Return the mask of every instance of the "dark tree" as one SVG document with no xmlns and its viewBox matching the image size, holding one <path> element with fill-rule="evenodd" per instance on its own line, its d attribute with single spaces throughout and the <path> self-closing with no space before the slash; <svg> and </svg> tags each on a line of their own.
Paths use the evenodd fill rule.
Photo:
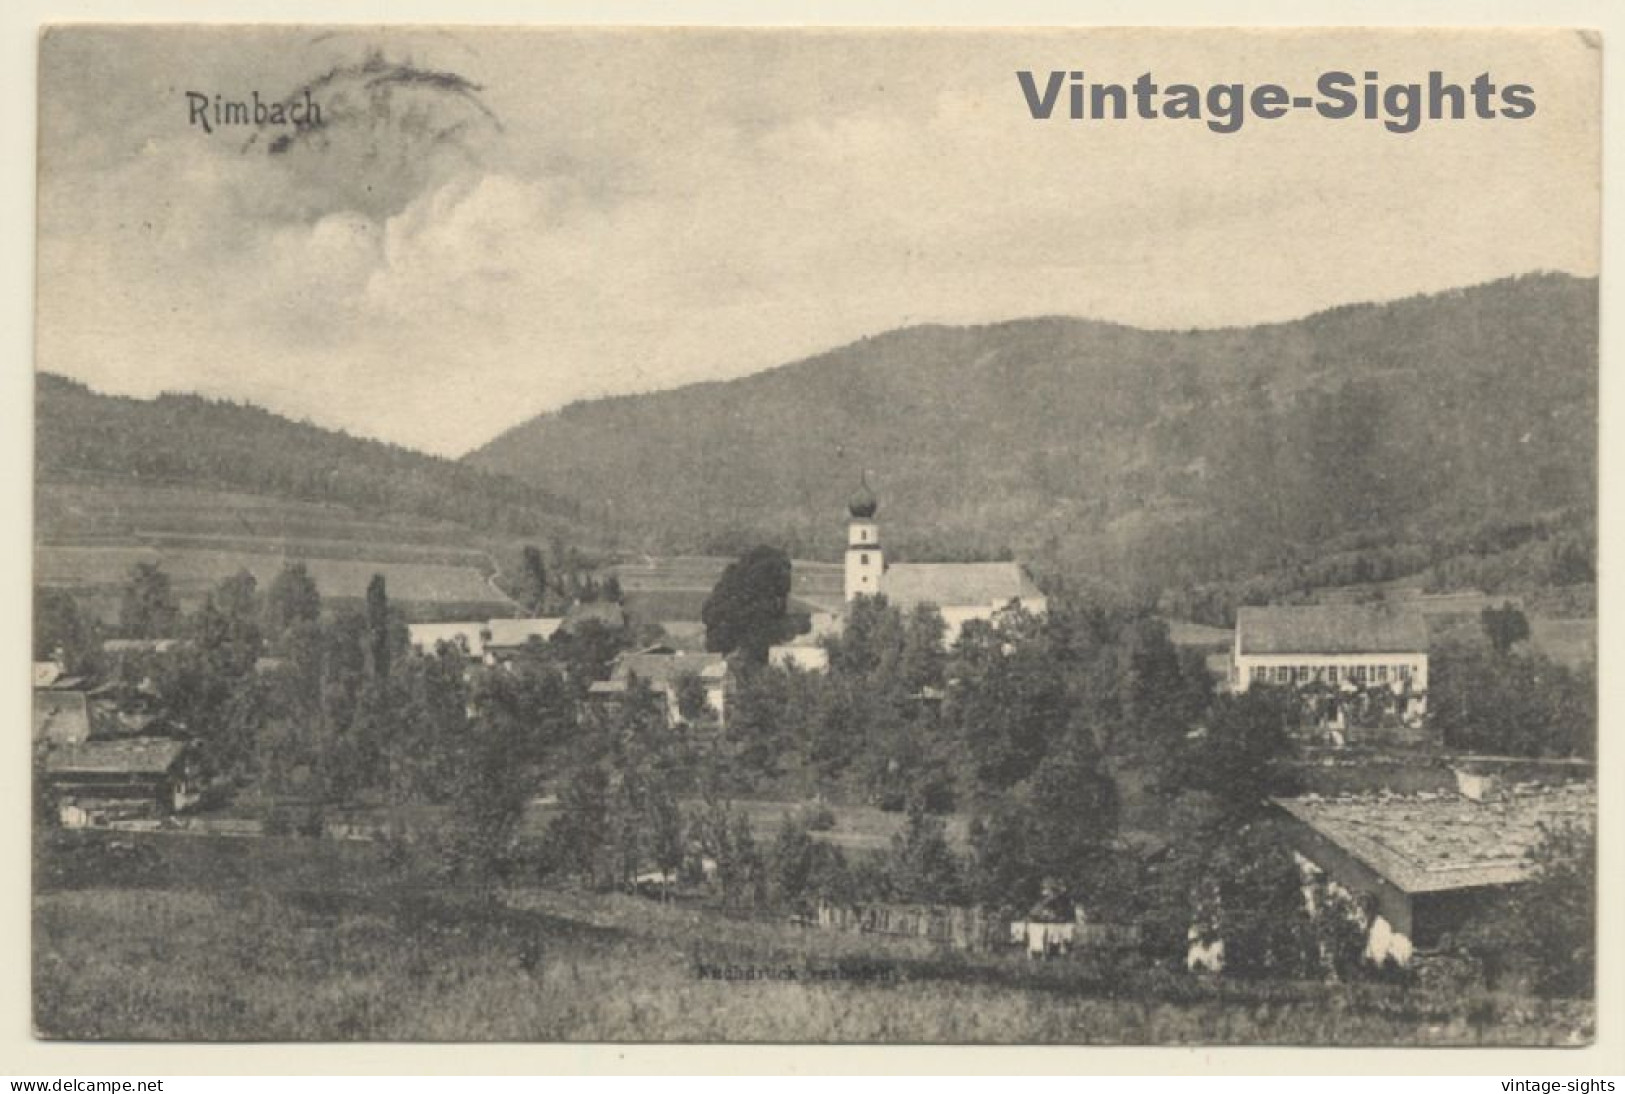
<svg viewBox="0 0 1625 1094">
<path fill-rule="evenodd" d="M 712 652 L 739 653 L 755 664 L 765 663 L 769 647 L 784 637 L 786 632 L 788 599 L 791 586 L 791 561 L 782 549 L 758 545 L 726 568 L 702 610 L 702 617 L 706 627 L 706 648 Z"/>
<path fill-rule="evenodd" d="M 1596 988 L 1597 842 L 1594 827 L 1573 823 L 1547 830 L 1528 856 L 1533 868 L 1531 879 L 1513 891 L 1509 899 L 1482 912 L 1463 934 L 1462 947 L 1481 962 L 1493 986 L 1509 970 L 1525 971 L 1536 990 L 1545 994 L 1590 997 Z"/>
<path fill-rule="evenodd" d="M 1429 661 L 1429 718 L 1449 748 L 1504 755 L 1584 757 L 1595 756 L 1597 733 L 1597 697 L 1595 671 L 1589 664 L 1575 670 L 1526 649 L 1509 656 L 1499 656 L 1476 644 L 1441 644 Z"/>
<path fill-rule="evenodd" d="M 1030 829 L 1031 812 L 1026 803 L 1011 795 L 996 802 L 990 815 L 974 819 L 970 831 L 971 854 L 967 872 L 969 896 L 977 904 L 1009 914 L 1020 914 L 1035 903 L 1042 893 L 1042 876 L 1031 857 L 1032 837 Z"/>
<path fill-rule="evenodd" d="M 927 689 L 941 689 L 944 684 L 946 657 L 944 645 L 946 626 L 940 611 L 930 604 L 919 604 L 908 614 L 903 639 L 900 669 L 904 685 L 915 694 Z"/>
<path fill-rule="evenodd" d="M 254 576 L 245 570 L 228 578 L 209 594 L 194 620 L 197 643 L 206 660 L 209 672 L 230 677 L 240 677 L 252 672 L 262 649 L 262 635 L 259 623 L 261 615 Z"/>
<path fill-rule="evenodd" d="M 382 574 L 375 574 L 369 582 L 366 594 L 368 649 L 372 674 L 378 679 L 387 679 L 390 671 L 390 628 L 389 607 L 385 579 Z"/>
<path fill-rule="evenodd" d="M 695 672 L 685 672 L 678 677 L 674 686 L 679 714 L 686 722 L 693 722 L 703 717 L 709 711 L 709 701 L 704 681 Z"/>
<path fill-rule="evenodd" d="M 636 680 L 612 711 L 595 712 L 577 734 L 561 800 L 563 808 L 547 829 L 545 858 L 553 868 L 579 876 L 597 887 L 629 887 L 641 873 L 654 869 L 671 876 L 681 865 L 684 851 L 682 816 L 677 803 L 685 760 L 680 746 L 667 726 L 663 704 L 652 690 Z"/>
<path fill-rule="evenodd" d="M 776 898 L 786 905 L 796 905 L 815 898 L 832 898 L 840 895 L 846 884 L 846 862 L 839 849 L 816 838 L 803 822 L 786 813 L 771 849 L 770 856 L 771 881 Z"/>
<path fill-rule="evenodd" d="M 269 639 L 277 643 L 290 628 L 302 623 L 315 623 L 321 616 L 321 599 L 316 585 L 304 562 L 286 563 L 271 583 L 265 598 L 265 630 Z"/>
<path fill-rule="evenodd" d="M 484 890 L 511 868 L 517 832 L 527 804 L 538 786 L 538 764 L 563 740 L 573 718 L 566 687 L 554 671 L 527 666 L 520 671 L 492 670 L 478 674 L 470 697 L 474 715 L 446 745 L 449 758 L 450 867 L 470 883 Z M 590 810 L 592 785 L 586 785 L 581 803 Z"/>
<path fill-rule="evenodd" d="M 71 675 L 94 674 L 102 664 L 101 629 L 96 620 L 82 612 L 73 597 L 66 590 L 37 589 L 35 601 L 33 656 L 35 660 L 46 661 L 60 658 L 64 671 Z"/>
<path fill-rule="evenodd" d="M 1118 805 L 1116 786 L 1104 769 L 1102 756 L 1089 733 L 1075 730 L 1055 746 L 1031 778 L 1025 800 L 1029 810 L 1030 856 L 1042 879 L 1055 882 L 1070 894 L 1079 895 L 1105 858 L 1117 833 Z"/>
<path fill-rule="evenodd" d="M 1496 653 L 1503 656 L 1509 653 L 1514 645 L 1529 638 L 1531 633 L 1529 623 L 1523 612 L 1509 602 L 1503 602 L 1500 607 L 1485 607 L 1481 613 L 1481 624 Z"/>
<path fill-rule="evenodd" d="M 152 638 L 173 637 L 180 618 L 180 609 L 173 592 L 170 578 L 157 563 L 139 562 L 133 567 L 122 597 L 120 612 L 120 626 L 129 637 Z"/>
<path fill-rule="evenodd" d="M 1073 707 L 1064 669 L 1041 634 L 1031 633 L 1031 620 L 1018 620 L 1008 627 L 973 621 L 964 627 L 949 674 L 954 681 L 944 708 L 944 720 L 953 737 L 963 744 L 976 783 L 984 789 L 1004 790 L 1031 776 L 1049 749 L 1067 731 Z"/>
<path fill-rule="evenodd" d="M 1290 694 L 1276 689 L 1259 687 L 1240 694 L 1215 697 L 1205 724 L 1183 741 L 1175 763 L 1175 779 L 1183 788 L 1211 793 L 1230 817 L 1244 818 L 1260 812 L 1269 796 L 1291 792 L 1290 780 L 1277 762 L 1293 755 L 1294 745 L 1291 733 L 1296 706 Z"/>
<path fill-rule="evenodd" d="M 520 601 L 530 615 L 537 615 L 541 613 L 547 598 L 547 573 L 541 550 L 533 545 L 526 545 L 523 549 L 523 567 L 520 579 Z"/>
<path fill-rule="evenodd" d="M 1206 679 L 1191 678 L 1169 636 L 1167 625 L 1158 619 L 1142 618 L 1125 625 L 1120 638 L 1117 689 L 1121 711 L 1120 725 L 1113 743 L 1115 752 L 1162 766 L 1201 714 L 1208 689 Z"/>
<path fill-rule="evenodd" d="M 754 906 L 763 896 L 768 881 L 766 868 L 757 847 L 748 817 L 723 799 L 712 794 L 705 797 L 687 821 L 696 852 L 713 863 L 712 880 L 728 904 Z"/>
<path fill-rule="evenodd" d="M 943 820 L 926 812 L 922 804 L 917 803 L 910 808 L 904 829 L 892 837 L 890 871 L 897 896 L 906 901 L 934 904 L 958 904 L 964 897 L 962 866 L 948 844 Z"/>
<path fill-rule="evenodd" d="M 1246 979 L 1299 979 L 1321 972 L 1320 936 L 1305 904 L 1302 875 L 1289 849 L 1274 835 L 1252 825 L 1235 831 L 1211 846 L 1194 895 L 1194 922 L 1203 941 L 1221 940 L 1225 943 L 1223 974 Z"/>
<path fill-rule="evenodd" d="M 607 678 L 617 655 L 627 647 L 629 636 L 625 628 L 615 628 L 597 619 L 587 619 L 565 630 L 561 628 L 548 642 L 548 657 L 562 667 L 567 683 L 582 697 L 593 682 Z"/>
</svg>

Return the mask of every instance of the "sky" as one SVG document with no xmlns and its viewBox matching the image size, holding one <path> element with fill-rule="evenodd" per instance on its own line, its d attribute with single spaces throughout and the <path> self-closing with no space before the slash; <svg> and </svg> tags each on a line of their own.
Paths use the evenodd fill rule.
<svg viewBox="0 0 1625 1094">
<path fill-rule="evenodd" d="M 1599 258 L 1599 50 L 1576 32 L 1258 31 L 371 30 L 76 27 L 52 31 L 41 43 L 37 365 L 108 392 L 144 396 L 175 389 L 254 402 L 289 416 L 445 455 L 458 456 L 528 418 L 577 400 L 742 376 L 897 327 L 1064 314 L 1167 329 L 1283 321 L 1338 304 L 1438 291 L 1540 269 L 1595 276 Z M 1099 82 L 1277 83 L 1308 92 L 1323 71 L 1378 72 L 1385 82 L 1425 82 L 1430 69 L 1465 85 L 1481 72 L 1534 88 L 1532 118 L 1431 122 L 1401 136 L 1374 122 L 1298 114 L 1219 135 L 1197 121 L 1031 119 L 1015 72 L 1080 69 Z M 192 125 L 187 92 L 276 102 L 309 86 L 327 125 L 279 143 L 289 129 Z"/>
</svg>

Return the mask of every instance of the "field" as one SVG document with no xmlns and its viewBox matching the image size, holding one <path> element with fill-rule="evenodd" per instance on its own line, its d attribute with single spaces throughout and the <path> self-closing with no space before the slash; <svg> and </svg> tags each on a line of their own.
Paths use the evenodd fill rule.
<svg viewBox="0 0 1625 1094">
<path fill-rule="evenodd" d="M 264 588 L 288 559 L 305 561 L 324 596 L 337 600 L 362 598 L 373 573 L 384 574 L 391 597 L 415 617 L 437 617 L 445 613 L 506 614 L 513 606 L 488 580 L 494 568 L 492 546 L 467 529 L 425 522 L 372 519 L 345 508 L 245 494 L 195 489 L 75 481 L 38 484 L 35 571 L 39 584 L 68 589 L 105 620 L 116 618 L 119 591 L 136 562 L 161 562 L 184 608 L 193 608 L 208 590 L 241 568 L 252 572 Z"/>
<path fill-rule="evenodd" d="M 1573 669 L 1588 664 L 1595 665 L 1597 654 L 1597 623 L 1595 619 L 1566 619 L 1531 617 L 1531 643 L 1539 652 Z"/>
<path fill-rule="evenodd" d="M 612 569 L 622 587 L 628 612 L 640 621 L 699 620 L 704 603 L 731 559 L 719 557 L 677 556 L 661 558 L 648 557 L 615 565 Z M 792 565 L 791 610 L 804 612 L 838 610 L 844 601 L 844 571 L 840 565 L 797 560 Z"/>
<path fill-rule="evenodd" d="M 303 560 L 325 598 L 361 599 L 373 574 L 384 574 L 391 600 L 415 603 L 454 603 L 488 604 L 498 611 L 510 611 L 512 606 L 493 590 L 480 570 L 472 566 L 316 557 L 294 545 L 287 555 L 237 550 L 108 546 L 96 547 L 47 545 L 36 548 L 36 580 L 42 585 L 86 592 L 93 604 L 111 598 L 116 606 L 118 591 L 137 562 L 161 563 L 182 605 L 193 605 L 221 581 L 244 568 L 253 574 L 265 589 L 287 561 Z"/>
<path fill-rule="evenodd" d="M 305 560 L 325 598 L 360 599 L 373 573 L 383 573 L 391 596 L 413 619 L 448 619 L 510 614 L 514 606 L 491 582 L 499 560 L 517 558 L 520 544 L 474 529 L 419 520 L 373 517 L 348 508 L 244 493 L 99 480 L 45 480 L 36 485 L 35 571 L 38 584 L 67 589 L 104 620 L 116 620 L 120 591 L 135 562 L 161 562 L 185 608 L 193 609 L 209 589 L 240 569 L 249 569 L 264 586 L 287 560 Z M 730 558 L 687 556 L 623 561 L 609 567 L 623 586 L 628 613 L 637 621 L 700 620 L 702 607 Z M 843 600 L 843 575 L 839 565 L 797 561 L 792 574 L 792 611 L 808 612 L 838 608 Z"/>
<path fill-rule="evenodd" d="M 834 826 L 827 830 L 813 832 L 814 837 L 839 847 L 846 852 L 884 852 L 890 848 L 892 837 L 903 830 L 907 816 L 900 812 L 886 812 L 876 807 L 863 805 L 832 804 L 828 806 L 835 819 Z M 804 807 L 795 803 L 741 799 L 733 802 L 733 808 L 747 818 L 758 841 L 772 840 L 784 816 Z M 963 852 L 968 848 L 968 820 L 963 816 L 944 817 L 947 838 L 956 851 Z"/>
<path fill-rule="evenodd" d="M 150 1040 L 404 1040 L 1054 1043 L 1511 1044 L 1579 1043 L 1592 1036 L 1590 1005 L 1368 985 L 1236 984 L 1144 970 L 1125 975 L 1078 958 L 1034 965 L 1017 954 L 958 955 L 921 942 L 815 931 L 764 917 L 731 916 L 699 905 L 535 887 L 514 888 L 486 902 L 386 868 L 370 845 L 294 839 L 230 839 L 50 832 L 37 836 L 33 968 L 36 1030 L 47 1038 Z"/>
<path fill-rule="evenodd" d="M 814 838 L 838 847 L 849 854 L 884 852 L 890 850 L 892 837 L 904 828 L 907 816 L 900 812 L 887 812 L 870 805 L 830 804 L 827 808 L 835 819 L 832 828 L 812 832 Z M 777 800 L 734 799 L 730 808 L 747 820 L 758 843 L 767 844 L 773 840 L 785 816 L 804 811 L 808 803 Z M 534 801 L 524 817 L 524 830 L 531 835 L 538 837 L 558 810 L 558 800 L 552 797 Z M 948 842 L 958 853 L 968 849 L 968 819 L 961 815 L 943 817 Z M 685 801 L 684 807 L 697 807 L 699 802 Z"/>
</svg>

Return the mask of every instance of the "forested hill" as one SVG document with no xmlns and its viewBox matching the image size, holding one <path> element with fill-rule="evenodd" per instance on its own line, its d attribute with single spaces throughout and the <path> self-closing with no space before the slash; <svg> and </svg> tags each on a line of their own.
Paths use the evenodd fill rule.
<svg viewBox="0 0 1625 1094">
<path fill-rule="evenodd" d="M 123 483 L 207 488 L 342 505 L 362 513 L 455 522 L 485 533 L 536 534 L 572 528 L 579 508 L 571 501 L 511 478 L 493 475 L 472 466 L 286 419 L 254 406 L 167 393 L 152 400 L 107 396 L 56 374 L 40 373 L 36 379 L 36 469 L 39 480 L 84 477 L 112 478 Z"/>
<path fill-rule="evenodd" d="M 1342 307 L 1281 324 L 1219 330 L 1149 331 L 1078 319 L 1044 318 L 965 328 L 931 326 L 897 330 L 741 380 L 578 404 L 518 426 L 466 458 L 468 464 L 578 496 L 594 515 L 656 550 L 731 550 L 761 538 L 783 543 L 799 555 L 834 554 L 843 531 L 843 503 L 865 467 L 873 471 L 887 543 L 913 559 L 1013 553 L 1070 571 L 1161 584 L 1210 580 L 1254 572 L 1312 544 L 1393 542 L 1525 518 L 1589 520 L 1596 488 L 1597 283 L 1543 273 L 1397 302 Z"/>
</svg>

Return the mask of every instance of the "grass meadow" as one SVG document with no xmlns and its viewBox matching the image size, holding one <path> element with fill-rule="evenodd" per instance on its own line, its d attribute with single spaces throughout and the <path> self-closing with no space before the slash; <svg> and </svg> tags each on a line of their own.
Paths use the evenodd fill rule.
<svg viewBox="0 0 1625 1094">
<path fill-rule="evenodd" d="M 40 1037 L 76 1039 L 281 1041 L 286 1040 L 613 1041 L 1402 1045 L 1578 1043 L 1591 1037 L 1590 1005 L 1377 985 L 1235 984 L 1143 969 L 1124 974 L 1077 958 L 1033 965 L 1018 953 L 959 955 L 920 941 L 815 931 L 772 918 L 729 915 L 699 904 L 536 887 L 513 888 L 485 901 L 385 867 L 374 846 L 326 841 L 50 832 L 38 838 L 34 904 L 34 1022 Z"/>
</svg>

